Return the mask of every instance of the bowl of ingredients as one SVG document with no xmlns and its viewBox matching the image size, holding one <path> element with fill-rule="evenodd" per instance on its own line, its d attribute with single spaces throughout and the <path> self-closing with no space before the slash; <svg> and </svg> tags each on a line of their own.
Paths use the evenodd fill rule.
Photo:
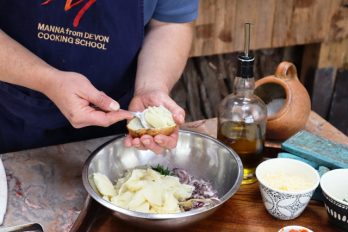
<svg viewBox="0 0 348 232">
<path fill-rule="evenodd" d="M 207 135 L 190 131 L 180 130 L 178 142 L 176 149 L 167 150 L 162 154 L 158 155 L 148 150 L 138 150 L 134 148 L 127 148 L 123 146 L 124 135 L 120 135 L 100 147 L 86 160 L 83 170 L 83 184 L 90 196 L 100 204 L 109 209 L 113 215 L 127 222 L 143 228 L 160 230 L 167 229 L 175 229 L 192 224 L 212 214 L 225 202 L 232 197 L 239 188 L 243 177 L 243 166 L 239 157 L 234 151 L 217 140 Z"/>
<path fill-rule="evenodd" d="M 256 175 L 258 180 L 262 198 L 266 209 L 270 214 L 276 218 L 284 220 L 290 220 L 299 216 L 304 210 L 308 204 L 315 190 L 319 186 L 320 177 L 317 171 L 309 165 L 303 162 L 297 160 L 285 158 L 276 158 L 263 161 L 256 169 Z"/>
<path fill-rule="evenodd" d="M 278 232 L 313 232 L 313 231 L 309 229 L 302 226 L 294 225 L 290 225 L 292 226 L 287 226 L 280 229 Z"/>
<path fill-rule="evenodd" d="M 324 199 L 324 204 L 329 216 L 331 223 L 337 226 L 345 231 L 348 231 L 348 173 L 348 169 L 336 169 L 330 171 L 326 173 L 321 177 L 320 184 L 323 193 Z"/>
</svg>

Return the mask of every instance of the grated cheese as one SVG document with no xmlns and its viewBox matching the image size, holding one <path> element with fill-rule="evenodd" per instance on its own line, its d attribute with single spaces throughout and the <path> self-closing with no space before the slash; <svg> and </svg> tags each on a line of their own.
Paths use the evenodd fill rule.
<svg viewBox="0 0 348 232">
<path fill-rule="evenodd" d="M 298 192 L 306 190 L 312 187 L 313 186 L 313 182 L 306 179 L 302 176 L 296 175 L 297 174 L 291 175 L 289 175 L 284 172 L 280 172 L 267 173 L 263 175 L 262 179 L 263 179 L 265 184 L 270 187 L 274 189 L 291 192 Z"/>
</svg>

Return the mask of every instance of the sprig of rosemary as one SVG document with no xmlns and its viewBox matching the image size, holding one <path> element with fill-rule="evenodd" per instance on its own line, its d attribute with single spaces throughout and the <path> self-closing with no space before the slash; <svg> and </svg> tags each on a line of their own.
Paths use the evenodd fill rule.
<svg viewBox="0 0 348 232">
<path fill-rule="evenodd" d="M 156 167 L 151 166 L 152 169 L 156 171 L 165 176 L 172 175 L 171 171 L 168 169 L 168 167 L 165 168 L 159 164 L 158 163 Z"/>
</svg>

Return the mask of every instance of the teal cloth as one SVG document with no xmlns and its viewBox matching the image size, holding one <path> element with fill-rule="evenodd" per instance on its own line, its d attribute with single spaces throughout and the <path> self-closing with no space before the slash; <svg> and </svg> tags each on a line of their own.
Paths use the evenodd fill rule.
<svg viewBox="0 0 348 232">
<path fill-rule="evenodd" d="M 282 149 L 290 153 L 300 157 L 307 160 L 317 163 L 318 165 L 327 167 L 331 169 L 342 168 L 348 168 L 348 147 L 344 145 L 332 142 L 326 139 L 303 130 L 294 135 L 282 143 Z"/>
</svg>

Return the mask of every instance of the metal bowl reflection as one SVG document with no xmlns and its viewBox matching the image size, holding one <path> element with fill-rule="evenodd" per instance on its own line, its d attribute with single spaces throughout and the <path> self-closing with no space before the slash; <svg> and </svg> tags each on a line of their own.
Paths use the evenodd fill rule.
<svg viewBox="0 0 348 232">
<path fill-rule="evenodd" d="M 150 151 L 143 151 L 132 148 L 125 148 L 123 145 L 124 136 L 121 135 L 106 143 L 93 152 L 84 164 L 83 173 L 83 184 L 90 196 L 103 206 L 109 209 L 113 215 L 125 221 L 144 228 L 153 229 L 176 229 L 180 227 L 186 226 L 205 218 L 214 212 L 225 202 L 234 195 L 239 188 L 242 180 L 243 172 L 243 168 L 241 160 L 235 152 L 217 140 L 209 136 L 195 132 L 180 130 L 178 143 L 175 149 L 165 151 L 162 155 L 157 155 Z M 126 170 L 132 169 L 136 167 L 147 165 L 156 166 L 158 163 L 171 169 L 176 168 L 183 168 L 197 178 L 201 178 L 212 183 L 213 188 L 217 190 L 221 202 L 210 208 L 203 208 L 175 214 L 150 214 L 137 212 L 118 207 L 100 197 L 98 193 L 93 189 L 93 181 L 90 180 L 90 176 L 95 172 L 99 172 L 104 174 L 114 181 L 123 176 Z"/>
</svg>

